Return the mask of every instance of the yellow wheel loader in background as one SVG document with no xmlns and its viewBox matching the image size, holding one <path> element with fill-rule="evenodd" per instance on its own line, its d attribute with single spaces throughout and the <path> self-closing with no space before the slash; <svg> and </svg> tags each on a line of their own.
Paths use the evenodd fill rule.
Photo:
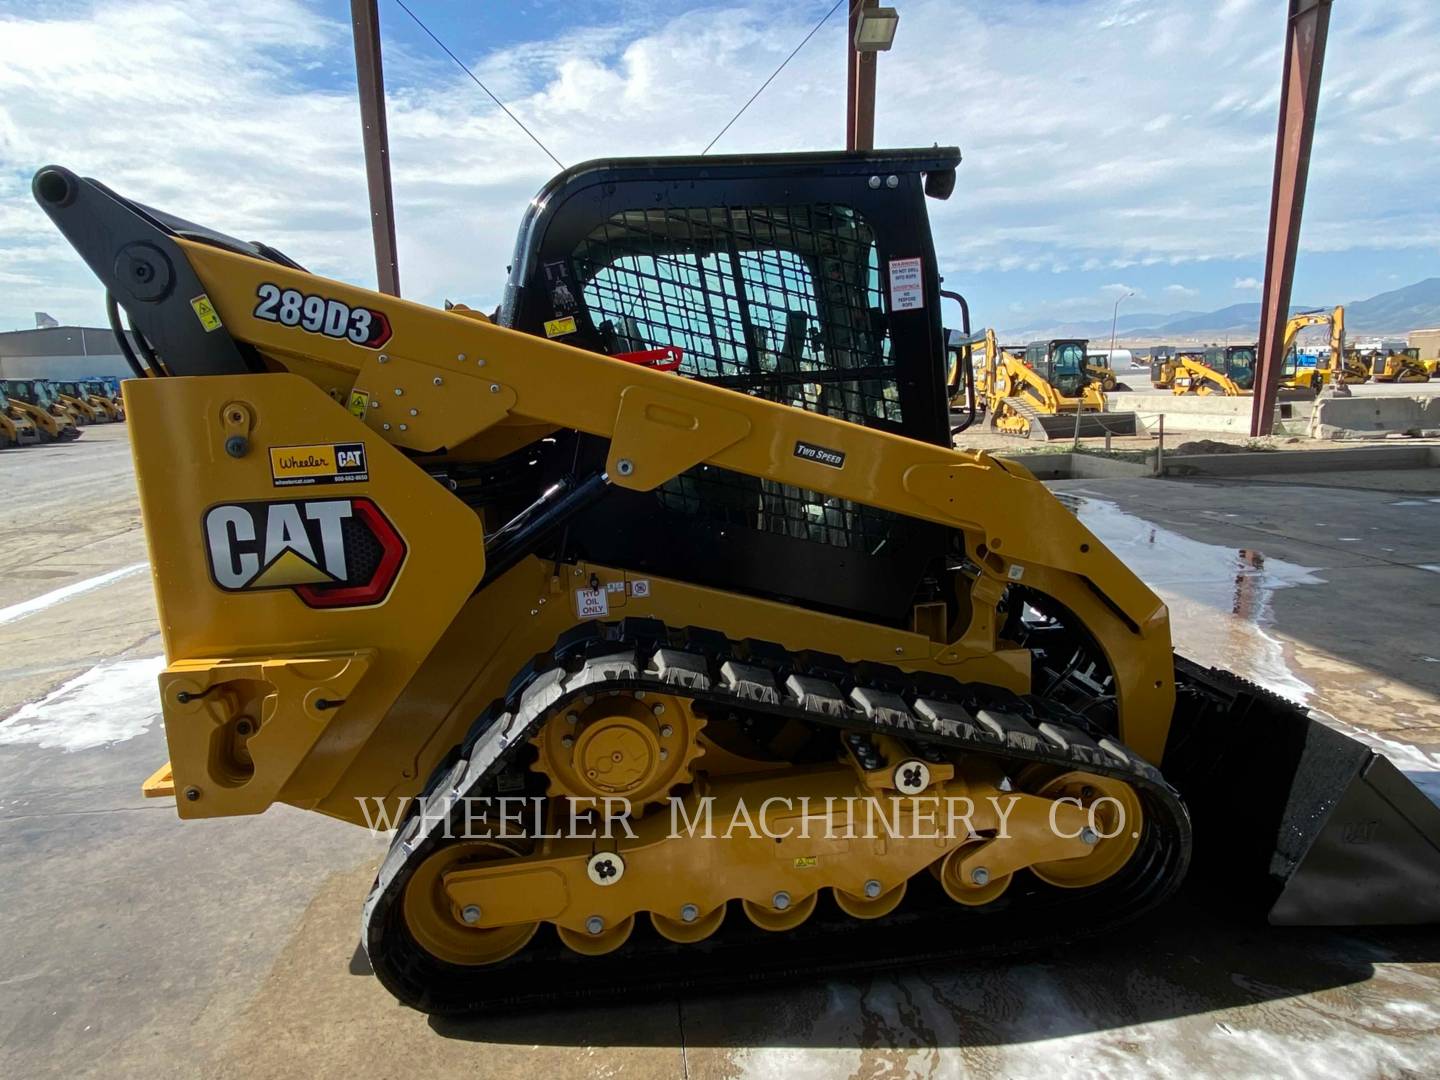
<svg viewBox="0 0 1440 1080">
<path fill-rule="evenodd" d="M 0 400 L 8 401 L 12 415 L 24 415 L 34 424 L 40 442 L 69 441 L 80 437 L 79 427 L 70 411 L 58 401 L 47 381 L 38 379 L 0 379 Z"/>
<path fill-rule="evenodd" d="M 397 832 L 363 907 L 363 943 L 376 976 L 403 1002 L 438 1014 L 669 994 L 1067 944 L 1082 935 L 1110 935 L 1191 881 L 1289 923 L 1430 922 L 1440 913 L 1440 812 L 1386 760 L 1250 683 L 1173 656 L 1167 610 L 1154 593 L 1019 464 L 951 449 L 938 278 L 925 201 L 953 190 L 958 150 L 936 149 L 592 161 L 563 171 L 528 205 L 496 325 L 316 276 L 282 253 L 132 203 L 97 182 L 52 165 L 34 177 L 35 198 L 129 316 L 137 370 L 124 391 L 168 664 L 158 683 L 171 762 L 148 785 L 188 819 L 259 813 L 277 801 Z M 1053 368 L 1083 379 L 1083 343 L 1043 345 Z M 964 822 L 933 825 L 963 802 L 973 807 Z M 742 809 L 769 828 L 736 826 Z"/>
<path fill-rule="evenodd" d="M 1056 340 L 1026 344 L 1023 357 L 1002 347 L 986 348 L 985 405 L 989 427 L 1002 433 L 1027 438 L 1047 439 L 1115 435 L 1134 435 L 1138 427 L 1135 413 L 1109 413 L 1104 394 L 1086 371 L 1086 342 L 1082 340 Z"/>
<path fill-rule="evenodd" d="M 1091 352 L 1087 350 L 1085 360 L 1086 371 L 1091 379 L 1103 393 L 1128 392 L 1131 387 L 1118 381 L 1112 366 L 1110 354 L 1106 352 Z"/>
</svg>

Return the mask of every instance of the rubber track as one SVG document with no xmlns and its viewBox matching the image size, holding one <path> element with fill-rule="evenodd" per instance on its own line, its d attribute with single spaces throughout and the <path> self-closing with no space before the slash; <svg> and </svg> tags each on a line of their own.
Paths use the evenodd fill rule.
<svg viewBox="0 0 1440 1080">
<path fill-rule="evenodd" d="M 364 905 L 361 938 L 376 976 L 400 1001 L 425 1012 L 451 1014 L 710 991 L 979 956 L 1020 952 L 1112 931 L 1163 901 L 1182 881 L 1190 858 L 1191 830 L 1185 805 L 1152 764 L 1093 729 L 1075 712 L 1031 696 L 873 664 L 852 665 L 825 654 L 789 654 L 772 644 L 749 641 L 738 645 L 709 630 L 672 631 L 650 619 L 580 626 L 517 677 L 505 699 L 487 708 L 452 762 L 436 774 L 393 841 Z M 826 895 L 810 921 L 781 935 L 757 929 L 736 909 L 717 934 L 699 944 L 673 944 L 655 933 L 642 913 L 627 944 L 605 957 L 585 957 L 565 948 L 548 925 L 514 958 L 478 968 L 442 964 L 413 942 L 399 902 L 412 870 L 462 830 L 463 798 L 496 794 L 497 780 L 549 716 L 583 695 L 637 690 L 683 695 L 707 706 L 896 737 L 932 760 L 938 751 L 980 753 L 1115 777 L 1133 785 L 1143 802 L 1145 823 L 1139 848 L 1120 873 L 1089 889 L 1061 891 L 1021 873 L 997 902 L 975 909 L 956 904 L 925 874 L 913 875 L 905 902 L 891 916 L 862 922 L 844 915 Z"/>
</svg>

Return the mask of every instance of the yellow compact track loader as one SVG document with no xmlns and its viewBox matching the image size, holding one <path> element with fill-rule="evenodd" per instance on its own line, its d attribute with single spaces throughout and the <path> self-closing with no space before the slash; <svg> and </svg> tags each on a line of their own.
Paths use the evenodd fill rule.
<svg viewBox="0 0 1440 1080">
<path fill-rule="evenodd" d="M 1250 395 L 1253 391 L 1256 349 L 1254 345 L 1211 346 L 1199 353 L 1187 352 L 1178 353 L 1171 389 L 1175 395 L 1187 394 L 1235 396 Z"/>
<path fill-rule="evenodd" d="M 1079 340 L 1055 340 L 1025 345 L 1023 356 L 1003 347 L 986 348 L 985 405 L 989 427 L 1005 434 L 1034 439 L 1083 438 L 1137 434 L 1136 413 L 1108 413 L 1106 399 L 1098 383 L 1091 379 L 1086 366 L 1086 342 Z"/>
<path fill-rule="evenodd" d="M 90 384 L 72 381 L 51 381 L 51 387 L 59 402 L 72 412 L 80 423 L 109 423 L 118 418 L 107 399 L 101 397 Z"/>
<path fill-rule="evenodd" d="M 70 441 L 79 437 L 81 433 L 73 415 L 58 399 L 47 381 L 39 379 L 0 379 L 0 400 L 8 402 L 11 414 L 27 417 L 34 426 L 40 442 Z"/>
<path fill-rule="evenodd" d="M 1426 922 L 1440 912 L 1439 812 L 1386 760 L 1253 685 L 1174 657 L 1166 606 L 1021 465 L 951 449 L 938 278 L 925 203 L 954 189 L 958 150 L 595 161 L 564 170 L 528 206 L 495 323 L 313 275 L 287 255 L 142 206 L 57 166 L 35 175 L 35 197 L 129 318 L 137 377 L 123 386 L 167 659 L 158 687 L 171 759 L 146 786 L 189 819 L 256 814 L 279 802 L 397 832 L 363 907 L 363 943 L 376 976 L 403 1002 L 438 1014 L 663 994 L 1043 947 L 1114 932 L 1193 879 L 1289 923 Z"/>
<path fill-rule="evenodd" d="M 40 441 L 39 433 L 30 417 L 17 408 L 10 405 L 0 389 L 0 449 L 10 449 Z"/>
</svg>

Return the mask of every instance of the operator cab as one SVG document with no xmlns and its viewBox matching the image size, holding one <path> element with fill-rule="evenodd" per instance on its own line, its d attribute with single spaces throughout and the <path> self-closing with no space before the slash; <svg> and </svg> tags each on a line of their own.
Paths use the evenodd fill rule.
<svg viewBox="0 0 1440 1080">
<path fill-rule="evenodd" d="M 12 379 L 5 382 L 7 396 L 48 411 L 55 402 L 55 398 L 47 381 L 35 379 Z"/>
<path fill-rule="evenodd" d="M 1062 397 L 1071 398 L 1079 397 L 1085 385 L 1090 381 L 1086 366 L 1087 341 L 1079 339 L 1062 339 L 1031 343 L 1025 346 L 1024 356 L 1026 365 L 1051 384 Z"/>
<path fill-rule="evenodd" d="M 1252 345 L 1213 347 L 1205 350 L 1204 365 L 1225 375 L 1240 389 L 1245 390 L 1252 389 L 1254 384 L 1256 348 Z"/>
<path fill-rule="evenodd" d="M 951 444 L 946 337 L 942 328 L 940 286 L 926 203 L 950 195 L 960 154 L 952 147 L 864 152 L 600 160 L 567 168 L 533 199 L 521 228 L 498 324 L 836 419 L 947 447 Z M 614 489 L 570 526 L 567 542 L 584 558 L 663 576 L 689 576 L 780 599 L 904 623 L 927 580 L 949 555 L 952 537 L 945 529 L 849 501 L 700 464 L 650 492 Z M 578 475 L 603 467 L 607 446 L 594 437 L 561 435 L 542 468 L 538 491 L 570 471 Z M 862 468 L 838 448 L 796 445 L 792 452 L 836 467 Z"/>
</svg>

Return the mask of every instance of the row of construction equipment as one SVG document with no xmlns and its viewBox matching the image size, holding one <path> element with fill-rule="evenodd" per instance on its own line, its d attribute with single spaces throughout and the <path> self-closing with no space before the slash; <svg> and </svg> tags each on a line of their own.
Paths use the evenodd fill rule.
<svg viewBox="0 0 1440 1080">
<path fill-rule="evenodd" d="M 983 414 L 991 430 L 1024 438 L 1080 438 L 1136 434 L 1136 413 L 1109 411 L 1106 394 L 1131 388 L 1118 380 L 1107 351 L 1092 351 L 1086 339 L 1055 339 L 1018 346 L 1000 346 L 994 330 L 947 332 L 951 411 L 961 415 L 954 429 L 957 435 Z M 1437 361 L 1422 361 L 1416 348 L 1357 349 L 1345 345 L 1343 308 L 1294 314 L 1286 326 L 1280 398 L 1308 397 L 1333 384 L 1424 382 L 1436 374 Z M 1252 396 L 1259 348 L 1251 343 L 1166 351 L 1152 360 L 1150 382 L 1177 395 Z M 1315 325 L 1330 328 L 1329 360 L 1310 366 L 1303 362 L 1295 342 L 1300 332 Z"/>
<path fill-rule="evenodd" d="M 118 378 L 97 376 L 78 380 L 56 381 L 41 379 L 0 379 L 0 450 L 31 444 L 67 441 L 79 438 L 83 425 L 124 422 L 125 416 Z"/>
<path fill-rule="evenodd" d="M 1423 383 L 1436 374 L 1437 361 L 1421 361 L 1418 347 L 1362 349 L 1345 345 L 1344 306 L 1337 306 L 1331 311 L 1300 312 L 1288 320 L 1282 348 L 1284 358 L 1280 385 L 1282 390 L 1311 390 L 1318 393 L 1328 385 L 1356 385 L 1371 381 L 1378 383 Z M 1153 386 L 1171 389 L 1175 394 L 1222 394 L 1228 396 L 1248 395 L 1253 391 L 1257 345 L 1251 344 L 1209 346 L 1202 349 L 1172 351 L 1152 361 L 1151 378 Z M 1328 326 L 1331 332 L 1327 361 L 1310 366 L 1303 364 L 1296 343 L 1299 332 L 1311 326 Z"/>
<path fill-rule="evenodd" d="M 994 329 L 986 329 L 973 334 L 947 332 L 949 358 L 948 389 L 952 410 L 966 414 L 953 430 L 964 431 L 982 412 L 991 430 L 1023 438 L 1100 437 L 1107 435 L 1135 435 L 1138 426 L 1135 412 L 1109 412 L 1105 392 L 1129 388 L 1117 382 L 1108 353 L 1092 353 L 1084 339 L 1055 339 L 1018 346 L 999 346 Z"/>
</svg>

